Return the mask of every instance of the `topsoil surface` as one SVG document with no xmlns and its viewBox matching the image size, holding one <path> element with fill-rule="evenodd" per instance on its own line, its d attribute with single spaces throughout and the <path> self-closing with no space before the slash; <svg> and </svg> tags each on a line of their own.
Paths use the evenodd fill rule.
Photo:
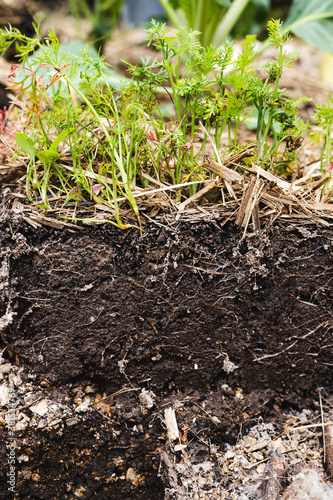
<svg viewBox="0 0 333 500">
<path fill-rule="evenodd" d="M 333 281 L 333 228 L 276 221 L 269 229 L 243 235 L 235 226 L 220 219 L 208 222 L 167 222 L 162 219 L 147 224 L 142 237 L 136 230 L 122 231 L 106 224 L 75 231 L 44 228 L 36 230 L 12 212 L 4 211 L 0 221 L 0 315 L 1 347 L 5 364 L 21 375 L 16 390 L 21 410 L 43 399 L 76 406 L 75 418 L 63 413 L 55 424 L 22 425 L 18 437 L 18 453 L 22 458 L 17 464 L 18 477 L 15 498 L 33 498 L 164 499 L 165 477 L 161 471 L 161 452 L 166 445 L 165 408 L 172 406 L 190 448 L 196 446 L 197 462 L 209 458 L 209 450 L 201 443 L 213 443 L 221 451 L 260 419 L 282 426 L 281 413 L 313 408 L 320 388 L 326 398 L 332 385 Z M 0 481 L 1 498 L 6 498 L 7 486 L 5 474 Z M 7 470 L 7 458 L 4 447 L 1 452 L 1 469 Z M 93 406 L 107 395 L 104 407 Z M 28 398 L 28 389 L 39 396 L 33 400 Z M 5 442 L 7 429 L 3 424 L 1 434 Z"/>
</svg>

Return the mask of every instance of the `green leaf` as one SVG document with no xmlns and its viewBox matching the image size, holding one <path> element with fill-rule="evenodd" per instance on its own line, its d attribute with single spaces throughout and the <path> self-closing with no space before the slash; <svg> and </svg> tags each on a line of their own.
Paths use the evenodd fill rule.
<svg viewBox="0 0 333 500">
<path fill-rule="evenodd" d="M 15 136 L 15 139 L 18 145 L 22 150 L 23 151 L 29 155 L 34 162 L 36 155 L 36 149 L 34 143 L 34 141 L 26 134 L 21 132 L 17 132 Z"/>
<path fill-rule="evenodd" d="M 256 9 L 259 9 L 268 12 L 271 6 L 271 0 L 251 0 Z"/>
<path fill-rule="evenodd" d="M 289 12 L 289 14 L 284 24 L 284 28 L 292 32 L 297 36 L 310 43 L 318 49 L 322 51 L 328 51 L 333 53 L 333 0 L 309 0 L 305 2 L 302 0 L 294 0 Z"/>
<path fill-rule="evenodd" d="M 230 0 L 215 0 L 217 4 L 221 6 L 230 7 L 231 5 L 231 4 Z"/>
<path fill-rule="evenodd" d="M 98 73 L 93 63 L 93 60 L 102 60 L 94 47 L 90 46 L 79 40 L 73 40 L 67 43 L 60 44 L 57 55 L 58 61 L 67 62 L 73 61 L 71 66 L 75 67 L 75 61 L 81 61 L 83 51 L 87 51 L 89 58 L 91 58 L 91 64 L 84 68 L 83 74 L 86 72 L 98 79 Z M 28 67 L 35 71 L 37 78 L 43 76 L 43 81 L 45 85 L 51 82 L 52 76 L 56 73 L 55 69 L 48 67 L 40 67 L 41 59 L 44 63 L 44 50 L 38 49 L 28 59 L 27 63 Z M 122 88 L 129 79 L 122 76 L 109 67 L 105 67 L 103 82 L 107 82 L 112 87 L 118 89 Z M 61 90 L 67 92 L 67 84 L 61 79 L 46 90 L 46 94 L 55 97 Z M 78 69 L 76 76 L 73 76 L 71 79 L 75 86 L 79 87 L 83 80 L 83 76 Z M 23 75 L 27 72 L 23 69 L 17 72 L 17 76 Z"/>
<path fill-rule="evenodd" d="M 49 151 L 55 151 L 55 153 L 57 149 L 62 140 L 70 133 L 71 133 L 76 129 L 74 128 L 70 128 L 72 129 L 67 129 L 62 131 L 54 141 L 49 149 Z"/>
<path fill-rule="evenodd" d="M 48 165 L 52 163 L 52 162 L 55 158 L 59 157 L 59 154 L 57 152 L 49 150 L 45 150 L 37 152 L 37 155 L 40 160 L 45 168 L 47 168 Z"/>
</svg>

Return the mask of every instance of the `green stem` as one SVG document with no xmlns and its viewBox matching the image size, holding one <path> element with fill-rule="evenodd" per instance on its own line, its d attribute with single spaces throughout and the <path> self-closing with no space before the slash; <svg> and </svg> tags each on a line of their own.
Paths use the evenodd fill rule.
<svg viewBox="0 0 333 500">
<path fill-rule="evenodd" d="M 242 13 L 248 4 L 250 0 L 234 0 L 231 6 L 228 10 L 220 24 L 217 30 L 213 39 L 213 45 L 220 46 L 224 41 L 227 36 L 231 31 L 239 19 Z"/>
<path fill-rule="evenodd" d="M 203 37 L 205 29 L 206 19 L 206 13 L 208 10 L 207 6 L 204 4 L 208 3 L 204 0 L 198 0 L 198 4 L 196 13 L 195 24 L 195 29 L 199 31 L 201 33 L 201 37 Z"/>
<path fill-rule="evenodd" d="M 42 132 L 44 136 L 48 147 L 52 146 L 51 145 L 51 142 L 46 132 L 40 115 L 38 117 L 38 122 L 41 128 Z"/>
<path fill-rule="evenodd" d="M 232 150 L 232 146 L 231 131 L 231 120 L 229 120 L 228 123 L 228 140 L 229 152 L 233 151 Z"/>
<path fill-rule="evenodd" d="M 325 159 L 325 163 L 326 171 L 327 171 L 329 166 L 331 155 L 331 137 L 332 121 L 329 121 L 327 128 L 326 137 L 326 144 Z M 325 175 L 325 173 L 322 168 L 322 177 L 326 176 Z"/>
<path fill-rule="evenodd" d="M 325 141 L 323 145 L 321 150 L 320 161 L 320 165 L 321 175 L 323 179 L 324 177 L 324 166 L 323 164 L 324 152 L 326 148 L 326 139 L 325 137 Z"/>
<path fill-rule="evenodd" d="M 237 121 L 235 125 L 234 140 L 234 148 L 238 147 L 237 146 L 237 133 L 238 135 L 239 122 Z"/>
<path fill-rule="evenodd" d="M 179 22 L 179 17 L 175 8 L 174 10 L 169 3 L 168 0 L 159 0 L 160 3 L 164 9 L 168 17 L 171 22 L 176 28 L 180 29 L 184 26 Z"/>
<path fill-rule="evenodd" d="M 306 16 L 300 18 L 290 24 L 284 24 L 282 34 L 286 34 L 294 30 L 303 25 L 317 20 L 333 17 L 333 11 L 327 11 L 325 12 L 313 13 Z M 256 58 L 266 51 L 272 44 L 268 37 L 267 39 L 263 41 L 259 49 L 254 53 L 254 59 Z"/>
<path fill-rule="evenodd" d="M 211 19 L 209 24 L 204 30 L 204 32 L 202 36 L 202 43 L 204 47 L 208 47 L 211 44 L 214 37 L 214 33 L 216 32 L 217 28 L 218 25 L 221 19 L 220 16 L 215 15 L 212 19 Z"/>
<path fill-rule="evenodd" d="M 292 31 L 299 27 L 303 25 L 317 20 L 333 17 L 333 11 L 326 11 L 322 12 L 315 12 L 306 16 L 300 18 L 290 24 L 284 24 L 283 31 L 285 33 L 289 32 L 287 31 Z"/>
<path fill-rule="evenodd" d="M 169 76 L 171 87 L 175 105 L 176 107 L 177 115 L 179 123 L 180 124 L 182 120 L 181 108 L 180 101 L 178 94 L 177 95 L 175 84 L 174 86 L 173 76 L 169 64 L 167 67 L 167 71 Z"/>
</svg>

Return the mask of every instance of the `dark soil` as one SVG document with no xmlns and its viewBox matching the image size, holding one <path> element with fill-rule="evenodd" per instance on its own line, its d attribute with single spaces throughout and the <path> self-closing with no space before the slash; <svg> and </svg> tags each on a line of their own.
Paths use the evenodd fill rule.
<svg viewBox="0 0 333 500">
<path fill-rule="evenodd" d="M 38 478 L 20 478 L 16 498 L 76 498 L 68 483 L 82 489 L 82 498 L 115 499 L 160 499 L 164 497 L 162 479 L 159 475 L 160 451 L 165 444 L 164 408 L 173 404 L 180 428 L 186 424 L 189 428 L 189 438 L 197 443 L 203 437 L 222 447 L 227 442 L 231 442 L 260 416 L 278 423 L 281 408 L 300 409 L 311 406 L 318 397 L 318 388 L 332 386 L 333 280 L 332 251 L 333 229 L 301 224 L 279 222 L 259 234 L 249 233 L 243 238 L 239 230 L 223 221 L 163 224 L 162 220 L 147 225 L 142 238 L 135 230 L 123 232 L 109 225 L 84 228 L 80 231 L 35 229 L 9 212 L 1 214 L 0 317 L 14 311 L 13 321 L 3 328 L 1 344 L 5 356 L 35 378 L 34 382 L 54 393 L 72 396 L 75 386 L 93 384 L 98 394 L 112 394 L 124 388 L 128 391 L 112 398 L 110 417 L 93 410 L 75 425 L 47 431 L 29 428 L 20 434 L 20 451 L 29 455 L 31 470 L 38 470 Z M 154 392 L 155 405 L 147 410 L 141 406 L 139 395 L 141 388 Z M 142 476 L 136 483 L 123 479 L 130 466 Z M 2 479 L 0 491 L 7 492 L 6 480 Z M 2 471 L 6 466 L 6 457 L 2 451 Z M 210 455 L 203 445 L 200 453 Z"/>
</svg>

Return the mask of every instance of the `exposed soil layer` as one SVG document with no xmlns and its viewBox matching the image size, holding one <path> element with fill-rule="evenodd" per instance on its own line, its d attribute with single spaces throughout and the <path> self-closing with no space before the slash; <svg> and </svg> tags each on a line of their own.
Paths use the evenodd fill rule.
<svg viewBox="0 0 333 500">
<path fill-rule="evenodd" d="M 241 428 L 245 430 L 260 416 L 279 422 L 278 408 L 310 408 L 320 388 L 332 386 L 333 280 L 332 252 L 333 228 L 277 223 L 268 230 L 245 235 L 225 221 L 163 224 L 162 220 L 147 225 L 142 237 L 135 230 L 123 232 L 109 225 L 85 228 L 76 232 L 43 228 L 36 230 L 9 212 L 2 214 L 0 226 L 0 312 L 4 357 L 24 369 L 24 373 L 55 397 L 74 398 L 75 387 L 93 385 L 96 394 L 113 394 L 124 388 L 123 393 L 113 397 L 109 416 L 96 411 L 88 412 L 73 425 L 65 425 L 49 430 L 26 427 L 20 434 L 22 451 L 29 449 L 31 470 L 38 470 L 38 478 L 20 476 L 16 498 L 74 498 L 73 489 L 82 487 L 82 498 L 164 499 L 162 478 L 158 474 L 161 450 L 165 444 L 164 408 L 173 404 L 177 410 L 178 426 L 188 425 L 190 438 L 204 437 L 220 446 L 235 440 Z M 152 396 L 152 401 L 145 404 L 142 389 Z M 7 484 L 2 480 L 0 491 L 7 492 Z M 137 472 L 128 475 L 129 467 Z"/>
</svg>

